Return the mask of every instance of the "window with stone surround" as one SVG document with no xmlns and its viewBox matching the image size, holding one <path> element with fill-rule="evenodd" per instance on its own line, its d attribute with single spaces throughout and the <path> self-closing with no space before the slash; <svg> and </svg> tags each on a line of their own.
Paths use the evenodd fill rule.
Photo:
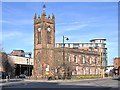
<svg viewBox="0 0 120 90">
<path fill-rule="evenodd" d="M 46 71 L 49 71 L 49 65 L 47 63 L 46 67 Z"/>
<path fill-rule="evenodd" d="M 37 32 L 38 34 L 38 44 L 41 44 L 41 28 L 39 27 L 37 31 L 39 32 Z"/>
<path fill-rule="evenodd" d="M 90 76 L 92 73 L 92 71 L 90 67 L 89 70 Z"/>
<path fill-rule="evenodd" d="M 92 64 L 92 57 L 90 57 L 89 60 L 89 64 Z"/>
<path fill-rule="evenodd" d="M 51 28 L 49 26 L 47 29 L 47 43 L 50 44 L 51 44 Z"/>
<path fill-rule="evenodd" d="M 68 58 L 68 62 L 71 62 L 70 58 L 71 59 L 70 55 L 69 54 Z"/>
<path fill-rule="evenodd" d="M 82 58 L 82 62 L 84 65 L 85 61 L 85 56 L 83 56 Z"/>
<path fill-rule="evenodd" d="M 77 63 L 78 63 L 77 55 L 75 55 L 74 58 L 74 62 Z"/>
<path fill-rule="evenodd" d="M 97 76 L 98 72 L 98 69 L 97 68 L 94 70 L 97 72 L 95 72 Z"/>
<path fill-rule="evenodd" d="M 98 59 L 99 58 L 95 57 L 95 64 L 98 65 Z"/>
</svg>

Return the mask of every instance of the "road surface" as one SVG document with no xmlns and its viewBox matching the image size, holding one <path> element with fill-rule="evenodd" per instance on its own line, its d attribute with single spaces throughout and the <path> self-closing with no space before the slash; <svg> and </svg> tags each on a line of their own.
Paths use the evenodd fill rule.
<svg viewBox="0 0 120 90">
<path fill-rule="evenodd" d="M 28 82 L 23 85 L 24 84 L 20 85 L 17 85 L 9 87 L 3 87 L 3 90 L 11 90 L 15 89 L 13 90 L 21 89 L 19 90 L 28 89 L 34 89 L 32 90 L 36 89 L 41 90 L 41 89 L 46 90 L 44 89 L 48 90 L 52 89 L 53 90 L 53 89 L 57 90 L 57 89 L 61 90 L 66 89 L 64 90 L 68 89 L 71 90 L 69 89 L 81 90 L 85 89 L 83 90 L 120 90 L 118 86 L 120 86 L 120 82 L 118 80 L 108 79 L 101 79 L 103 80 L 97 79 L 99 80 L 94 79 L 92 80 L 59 80 L 43 81 L 36 81 L 32 80 Z"/>
</svg>

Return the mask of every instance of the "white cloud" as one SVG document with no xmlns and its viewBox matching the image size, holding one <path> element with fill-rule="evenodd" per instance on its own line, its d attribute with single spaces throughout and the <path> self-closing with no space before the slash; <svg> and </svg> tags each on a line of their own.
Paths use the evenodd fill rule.
<svg viewBox="0 0 120 90">
<path fill-rule="evenodd" d="M 26 33 L 15 31 L 13 32 L 4 32 L 3 37 L 3 42 L 6 42 L 6 44 L 8 40 L 14 42 L 12 41 L 16 41 L 16 42 L 21 44 L 24 43 L 24 45 L 28 46 L 29 45 L 33 45 L 34 40 L 33 37 L 34 34 L 32 33 Z M 18 42 L 18 40 L 19 40 L 19 41 Z M 9 43 L 9 42 L 8 41 L 8 43 Z"/>
<path fill-rule="evenodd" d="M 61 23 L 57 23 L 56 26 L 63 25 L 68 25 L 80 23 L 82 22 L 76 21 L 74 22 L 67 22 Z"/>
<path fill-rule="evenodd" d="M 65 31 L 70 31 L 79 30 L 89 25 L 87 24 L 81 24 L 79 25 L 67 26 L 65 29 Z"/>
<path fill-rule="evenodd" d="M 90 24 L 86 23 L 83 23 L 78 21 L 75 21 L 71 22 L 66 23 L 68 22 L 61 23 L 58 23 L 56 26 L 56 36 L 57 36 L 65 32 L 74 31 L 81 30 L 81 29 L 86 27 Z"/>
<path fill-rule="evenodd" d="M 16 21 L 14 22 L 19 24 L 17 25 L 24 25 L 29 24 L 33 24 L 33 20 L 31 19 L 21 19 L 23 20 Z"/>
<path fill-rule="evenodd" d="M 17 20 L 11 19 L 13 20 L 0 20 L 1 25 L 2 24 L 6 24 L 17 25 L 28 25 L 33 24 L 33 20 L 31 19 L 21 19 Z"/>
<path fill-rule="evenodd" d="M 23 33 L 15 31 L 16 32 L 6 32 L 2 34 L 4 35 L 2 35 L 4 40 L 9 39 L 16 38 L 23 35 Z"/>
</svg>

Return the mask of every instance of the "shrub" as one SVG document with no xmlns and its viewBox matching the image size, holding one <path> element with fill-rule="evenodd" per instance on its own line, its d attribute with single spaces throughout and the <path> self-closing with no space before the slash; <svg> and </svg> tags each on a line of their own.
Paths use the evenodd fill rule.
<svg viewBox="0 0 120 90">
<path fill-rule="evenodd" d="M 105 73 L 105 77 L 108 77 L 108 74 Z"/>
<path fill-rule="evenodd" d="M 98 78 L 98 76 L 76 76 L 76 79 L 91 79 Z"/>
</svg>

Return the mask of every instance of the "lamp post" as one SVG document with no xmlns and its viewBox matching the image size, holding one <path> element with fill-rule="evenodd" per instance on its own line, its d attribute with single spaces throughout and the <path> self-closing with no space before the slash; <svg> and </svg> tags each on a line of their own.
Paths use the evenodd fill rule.
<svg viewBox="0 0 120 90">
<path fill-rule="evenodd" d="M 29 53 L 29 71 L 28 76 L 29 74 L 29 80 L 30 78 L 30 63 L 31 53 Z"/>
<path fill-rule="evenodd" d="M 28 75 L 28 65 L 27 67 L 27 77 Z M 28 64 L 28 58 L 27 60 L 27 66 Z"/>
<path fill-rule="evenodd" d="M 68 37 L 65 37 L 63 35 L 63 62 L 64 74 L 64 80 L 66 77 L 66 68 L 65 59 L 64 46 L 64 39 L 66 38 L 66 40 L 70 40 L 69 39 Z"/>
</svg>

